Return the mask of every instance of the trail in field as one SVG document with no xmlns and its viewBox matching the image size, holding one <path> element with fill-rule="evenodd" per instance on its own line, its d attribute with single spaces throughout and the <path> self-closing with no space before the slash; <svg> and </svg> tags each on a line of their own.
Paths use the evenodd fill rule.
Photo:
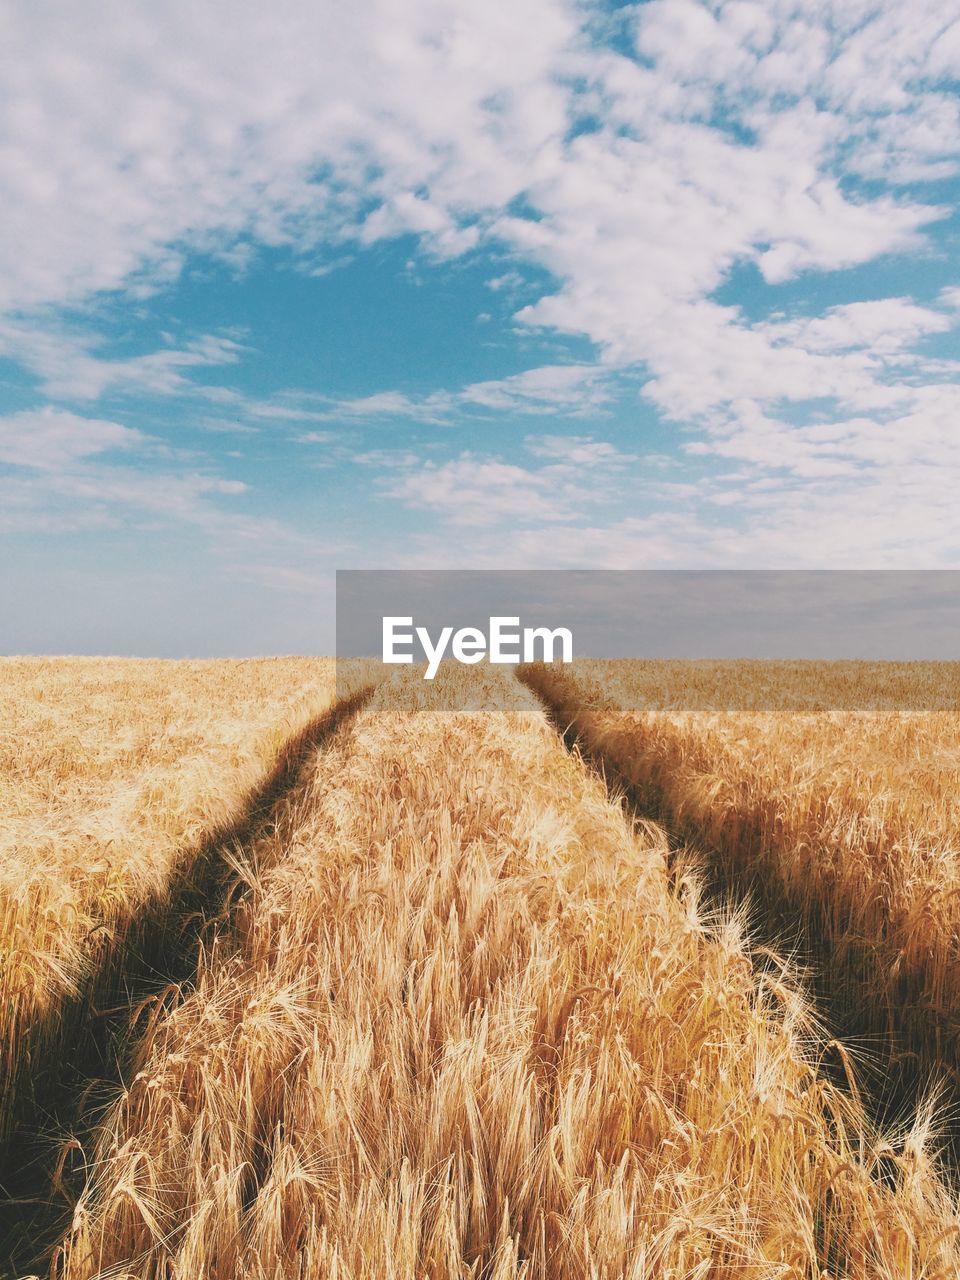
<svg viewBox="0 0 960 1280">
<path fill-rule="evenodd" d="M 51 1013 L 51 1024 L 36 1037 L 46 1047 L 30 1074 L 30 1095 L 21 1098 L 15 1133 L 0 1153 L 0 1275 L 19 1275 L 37 1265 L 65 1230 L 85 1179 L 85 1168 L 103 1111 L 129 1081 L 131 1056 L 145 1029 L 194 984 L 201 945 L 227 921 L 245 885 L 235 869 L 252 845 L 281 820 L 281 815 L 298 802 L 306 767 L 314 768 L 318 752 L 371 696 L 369 685 L 335 703 L 282 745 L 270 772 L 246 798 L 233 822 L 212 832 L 191 853 L 160 899 L 145 903 L 141 915 L 99 972 L 89 975 L 80 996 L 61 1002 Z"/>
<path fill-rule="evenodd" d="M 596 778 L 562 745 L 530 691 L 494 672 L 470 675 L 473 705 L 451 713 L 447 691 L 413 680 L 379 691 L 307 764 L 301 784 L 234 859 L 245 890 L 216 940 L 206 940 L 194 984 L 143 1026 L 128 1087 L 102 1117 L 88 1181 L 57 1260 L 62 1280 L 121 1274 L 131 1280 L 289 1280 L 326 1276 L 350 1280 L 640 1280 L 709 1275 L 711 1280 L 843 1274 L 853 1280 L 956 1275 L 955 1216 L 916 1133 L 900 1153 L 875 1144 L 856 1103 L 817 1071 L 821 1044 L 803 1002 L 775 970 L 757 974 L 737 924 L 699 911 L 693 882 L 670 879 L 662 832 L 636 832 Z"/>
<path fill-rule="evenodd" d="M 128 930 L 162 898 L 210 835 L 240 820 L 246 798 L 274 768 L 286 742 L 332 705 L 337 672 L 330 659 L 261 659 L 171 664 L 158 659 L 0 659 L 0 1010 L 0 1149 L 8 1142 L 32 1096 L 35 1076 L 56 1056 L 67 1032 L 63 1018 L 82 989 L 96 1002 L 100 994 L 89 982 L 106 969 Z"/>
<path fill-rule="evenodd" d="M 851 1056 L 855 1062 L 857 1083 L 875 1123 L 891 1129 L 908 1125 L 916 1115 L 934 1106 L 938 1118 L 935 1137 L 952 1178 L 960 1177 L 960 1141 L 954 1120 L 960 1111 L 960 1066 L 935 1036 L 918 1050 L 914 1024 L 902 1023 L 878 1006 L 873 987 L 875 959 L 867 953 L 857 964 L 848 949 L 839 955 L 823 943 L 815 918 L 780 887 L 774 876 L 764 876 L 761 859 L 753 857 L 749 846 L 735 858 L 712 844 L 705 826 L 698 825 L 692 806 L 677 807 L 670 799 L 669 789 L 654 781 L 662 770 L 643 755 L 655 749 L 637 740 L 634 720 L 626 721 L 622 732 L 611 732 L 574 678 L 539 666 L 520 669 L 519 678 L 537 695 L 558 732 L 594 766 L 610 792 L 636 819 L 663 823 L 675 848 L 683 849 L 683 840 L 697 840 L 696 853 L 705 890 L 713 902 L 733 904 L 749 916 L 751 936 L 763 955 L 768 948 L 790 959 L 794 973 L 802 973 L 822 1025 L 834 1042 L 845 1046 L 827 1061 L 839 1080 L 848 1076 Z M 736 815 L 726 815 L 730 830 L 737 831 Z"/>
</svg>

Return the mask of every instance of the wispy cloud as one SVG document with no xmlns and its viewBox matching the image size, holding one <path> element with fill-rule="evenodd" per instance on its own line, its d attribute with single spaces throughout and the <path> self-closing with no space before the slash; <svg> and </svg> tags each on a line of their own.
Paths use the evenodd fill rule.
<svg viewBox="0 0 960 1280">
<path fill-rule="evenodd" d="M 609 442 L 594 440 L 591 436 L 549 435 L 529 436 L 525 439 L 525 446 L 534 457 L 550 459 L 574 467 L 609 467 L 617 469 L 637 459 L 632 455 L 625 454 Z"/>
<path fill-rule="evenodd" d="M 61 470 L 73 463 L 107 452 L 131 450 L 145 444 L 145 438 L 140 432 L 113 421 L 87 418 L 49 407 L 34 411 L 25 411 L 0 418 L 0 462 L 10 465 L 48 471 Z"/>
<path fill-rule="evenodd" d="M 541 366 L 500 379 L 471 383 L 456 391 L 438 391 L 415 397 L 392 389 L 363 397 L 341 398 L 313 396 L 306 403 L 326 406 L 311 409 L 312 417 L 346 421 L 371 421 L 379 419 L 407 419 L 437 425 L 446 425 L 502 415 L 560 415 L 570 417 L 596 416 L 615 398 L 616 388 L 612 371 L 598 365 L 575 364 Z M 295 409 L 288 407 L 282 411 L 290 417 L 295 416 Z"/>
<path fill-rule="evenodd" d="M 488 526 L 546 524 L 568 520 L 598 504 L 608 501 L 621 465 L 627 460 L 613 445 L 587 437 L 565 438 L 547 436 L 526 438 L 526 452 L 543 462 L 531 467 L 466 452 L 445 463 L 398 458 L 391 461 L 396 472 L 384 485 L 387 495 L 420 510 L 427 509 L 456 526 Z"/>
<path fill-rule="evenodd" d="M 0 525 L 6 532 L 71 531 L 103 527 L 127 528 L 190 525 L 217 536 L 290 538 L 278 522 L 254 519 L 222 510 L 214 500 L 246 494 L 248 486 L 242 480 L 223 477 L 184 461 L 172 469 L 168 450 L 143 432 L 112 420 L 87 417 L 49 406 L 0 417 L 0 464 L 8 472 L 0 477 L 3 515 Z"/>
<path fill-rule="evenodd" d="M 236 364 L 244 347 L 234 339 L 221 335 L 202 335 L 179 348 L 172 346 L 141 355 L 111 358 L 102 354 L 103 338 L 94 331 L 70 329 L 53 320 L 45 322 L 38 316 L 25 321 L 0 316 L 0 354 L 15 360 L 39 378 L 39 390 L 49 398 L 71 401 L 93 401 L 110 391 L 158 395 L 178 394 L 194 389 L 187 375 L 190 370 Z"/>
</svg>

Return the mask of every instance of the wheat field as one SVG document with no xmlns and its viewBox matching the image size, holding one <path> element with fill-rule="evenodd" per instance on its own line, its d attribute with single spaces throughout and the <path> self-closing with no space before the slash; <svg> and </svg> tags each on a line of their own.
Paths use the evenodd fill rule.
<svg viewBox="0 0 960 1280">
<path fill-rule="evenodd" d="M 876 1033 L 875 1046 L 893 1055 L 922 1055 L 929 1069 L 955 1078 L 960 1050 L 960 664 L 753 664 L 585 662 L 568 671 L 529 668 L 528 677 L 549 701 L 560 721 L 573 725 L 590 751 L 683 837 L 709 852 L 730 884 L 801 925 L 805 937 L 828 966 L 839 1014 Z"/>
<path fill-rule="evenodd" d="M 831 1037 L 783 956 L 752 944 L 741 905 L 705 899 L 697 857 L 675 848 L 657 822 L 628 817 L 588 762 L 565 747 L 533 685 L 555 712 L 563 696 L 588 730 L 591 716 L 612 716 L 613 695 L 553 671 L 524 671 L 524 683 L 491 668 L 443 670 L 432 687 L 411 671 L 384 683 L 308 749 L 260 822 L 224 852 L 231 874 L 230 894 L 207 904 L 214 925 L 198 935 L 191 977 L 144 1016 L 133 1008 L 123 1076 L 82 1143 L 82 1174 L 69 1218 L 41 1272 L 65 1280 L 213 1280 L 335 1277 L 339 1280 L 826 1280 L 946 1280 L 960 1274 L 960 1220 L 955 1194 L 934 1153 L 941 1117 L 928 1105 L 896 1131 L 879 1132 L 867 1114 L 851 1054 Z M 326 667 L 288 666 L 257 705 L 273 744 L 333 692 Z M 217 754 L 230 734 L 207 726 L 194 813 L 226 786 L 243 789 Z M 195 688 L 177 712 L 196 730 L 200 704 Z M 141 785 L 134 764 L 118 768 L 117 788 Z M 53 753 L 56 732 L 48 724 L 32 743 Z M 112 737 L 137 720 L 116 708 Z"/>
<path fill-rule="evenodd" d="M 37 1059 L 54 1050 L 63 1003 L 81 993 L 123 941 L 128 928 L 168 894 L 172 881 L 208 837 L 231 824 L 247 794 L 276 764 L 290 738 L 330 706 L 334 692 L 334 665 L 330 659 L 168 663 L 112 659 L 1 659 L 0 664 L 0 1006 L 5 1011 L 0 1050 L 0 1141 L 8 1135 L 24 1069 L 36 1071 Z"/>
</svg>

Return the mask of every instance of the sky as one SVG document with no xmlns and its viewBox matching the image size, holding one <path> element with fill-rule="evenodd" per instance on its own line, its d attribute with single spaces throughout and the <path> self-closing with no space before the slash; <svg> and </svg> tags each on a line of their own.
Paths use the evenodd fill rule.
<svg viewBox="0 0 960 1280">
<path fill-rule="evenodd" d="M 0 19 L 0 651 L 193 655 L 331 651 L 336 568 L 948 568 L 960 565 L 960 98 L 960 0 L 652 0 L 636 5 L 538 0 L 279 0 L 275 1 L 8 0 Z"/>
</svg>

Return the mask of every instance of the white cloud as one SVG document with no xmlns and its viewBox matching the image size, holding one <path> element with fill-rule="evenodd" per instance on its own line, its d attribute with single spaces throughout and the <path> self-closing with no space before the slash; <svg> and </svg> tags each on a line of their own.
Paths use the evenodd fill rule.
<svg viewBox="0 0 960 1280">
<path fill-rule="evenodd" d="M 901 155 L 914 166 L 960 151 L 957 107 L 939 85 L 957 67 L 957 36 L 940 4 L 922 0 L 912 6 L 785 0 L 768 4 L 655 0 L 635 10 L 637 48 L 649 65 L 589 45 L 565 0 L 532 0 L 518 41 L 514 6 L 499 0 L 466 11 L 453 0 L 371 1 L 351 11 L 288 2 L 269 16 L 251 2 L 235 7 L 227 24 L 216 11 L 179 0 L 123 14 L 99 0 L 79 15 L 24 6 L 8 14 L 8 137 L 0 137 L 6 196 L 0 215 L 0 278 L 8 306 L 61 302 L 174 272 L 187 248 L 231 254 L 253 242 L 311 248 L 416 233 L 440 255 L 460 254 L 491 234 L 550 268 L 560 290 L 521 311 L 523 321 L 588 334 L 614 363 L 650 363 L 662 395 L 674 375 L 661 336 L 669 333 L 683 367 L 690 308 L 700 307 L 737 261 L 752 260 L 772 283 L 809 269 L 833 270 L 911 247 L 944 210 L 886 193 L 854 199 L 841 180 L 897 137 Z M 163 390 L 187 363 L 225 355 L 203 349 L 160 353 L 100 371 L 78 354 L 64 377 L 91 395 L 109 377 L 129 377 Z M 549 402 L 551 389 L 520 378 L 468 388 L 463 398 L 493 408 Z M 356 402 L 354 412 L 447 413 L 444 393 L 416 407 L 389 392 Z M 571 120 L 594 108 L 602 127 L 565 141 Z M 504 212 L 522 194 L 536 219 Z M 34 349 L 26 358 L 54 366 L 57 356 Z M 580 97 L 571 86 L 575 74 L 589 87 Z M 510 270 L 490 287 L 517 283 Z"/>
<path fill-rule="evenodd" d="M 297 437 L 297 442 L 305 444 L 331 444 L 337 439 L 333 433 L 326 431 L 311 431 Z"/>
<path fill-rule="evenodd" d="M 589 46 L 565 0 L 530 0 L 517 41 L 515 7 L 499 0 L 466 11 L 453 0 L 371 1 L 350 11 L 288 2 L 269 16 L 250 2 L 235 7 L 227 24 L 219 12 L 178 1 L 120 14 L 104 0 L 78 14 L 24 6 L 7 16 L 8 94 L 0 268 L 8 305 L 60 302 L 176 270 L 186 248 L 249 255 L 251 241 L 308 249 L 354 237 L 363 242 L 414 231 L 441 254 L 462 253 L 490 227 L 558 272 L 572 306 L 546 305 L 527 317 L 568 326 L 579 304 L 590 303 L 577 326 L 616 348 L 619 326 L 598 315 L 615 278 L 618 289 L 606 301 L 622 318 L 708 293 L 737 257 L 753 258 L 772 281 L 809 267 L 832 269 L 910 245 L 938 210 L 884 196 L 854 202 L 838 185 L 851 135 L 872 146 L 887 123 L 916 158 L 928 157 L 933 138 L 956 151 L 960 131 L 944 131 L 950 101 L 930 80 L 953 68 L 940 8 L 925 0 L 907 21 L 894 5 L 849 17 L 853 7 L 809 1 L 759 5 L 662 0 L 636 8 L 638 46 L 652 67 Z M 570 119 L 590 106 L 594 94 L 607 127 L 564 142 Z M 540 220 L 502 216 L 506 205 L 522 194 Z M 718 118 L 754 131 L 755 145 L 702 120 Z M 591 87 L 583 100 L 570 87 L 576 74 Z M 865 94 L 864 84 L 883 84 L 884 93 Z M 926 135 L 913 117 L 928 112 Z M 516 283 L 511 271 L 490 285 Z"/>
<path fill-rule="evenodd" d="M 956 322 L 956 318 L 941 311 L 916 305 L 908 297 L 889 297 L 874 301 L 859 302 L 832 307 L 822 316 L 805 316 L 786 322 L 773 322 L 760 328 L 779 345 L 793 344 L 807 352 L 829 353 L 858 348 L 867 349 L 871 356 L 885 357 L 897 354 L 927 335 L 949 331 Z"/>
<path fill-rule="evenodd" d="M 519 272 L 512 270 L 498 276 L 490 278 L 486 283 L 488 288 L 496 293 L 504 290 L 514 291 L 524 286 L 526 282 L 524 278 Z"/>
<path fill-rule="evenodd" d="M 70 464 L 108 451 L 133 449 L 143 444 L 146 440 L 140 432 L 112 421 L 85 418 L 63 411 L 47 407 L 42 409 L 25 411 L 0 418 L 0 463 L 49 471 L 62 469 Z"/>
<path fill-rule="evenodd" d="M 419 454 L 411 450 L 372 449 L 358 452 L 352 455 L 351 460 L 358 465 L 384 469 L 403 469 L 413 467 L 420 463 L 421 459 Z"/>
<path fill-rule="evenodd" d="M 635 8 L 637 41 L 647 65 L 612 56 L 596 76 L 595 112 L 602 125 L 574 140 L 562 157 L 546 151 L 535 168 L 528 200 L 539 212 L 536 222 L 506 215 L 496 229 L 519 252 L 540 262 L 560 281 L 558 290 L 519 311 L 523 323 L 589 335 L 611 367 L 641 365 L 651 374 L 643 393 L 669 418 L 704 429 L 744 401 L 768 408 L 834 397 L 842 409 L 879 414 L 875 431 L 882 438 L 884 417 L 910 406 L 916 384 L 956 378 L 957 366 L 915 350 L 929 336 L 949 330 L 955 318 L 900 297 L 833 307 L 826 314 L 749 320 L 735 307 L 716 303 L 711 296 L 737 263 L 753 262 L 768 283 L 780 283 L 804 271 L 834 271 L 916 248 L 947 209 L 888 191 L 855 195 L 845 180 L 866 170 L 866 157 L 884 153 L 882 179 L 940 175 L 944 156 L 954 163 L 960 147 L 957 104 L 947 99 L 936 78 L 954 63 L 941 54 L 948 24 L 941 7 L 923 0 L 915 13 L 900 6 L 800 2 L 699 4 L 688 0 L 659 0 Z"/>
<path fill-rule="evenodd" d="M 547 413 L 594 414 L 611 400 L 610 388 L 604 383 L 603 369 L 590 365 L 552 365 L 532 369 L 503 379 L 481 382 L 465 387 L 458 397 L 460 405 L 525 413 Z"/>
<path fill-rule="evenodd" d="M 604 466 L 618 468 L 635 459 L 630 455 L 625 455 L 609 442 L 596 440 L 588 436 L 548 435 L 538 437 L 530 436 L 525 439 L 525 445 L 533 456 L 562 462 L 574 467 L 589 467 Z"/>
<path fill-rule="evenodd" d="M 439 425 L 505 415 L 599 415 L 610 403 L 624 368 L 644 371 L 644 393 L 662 414 L 694 432 L 688 458 L 737 469 L 721 479 L 670 489 L 670 500 L 745 512 L 769 551 L 794 556 L 809 508 L 817 522 L 808 546 L 832 557 L 842 536 L 854 547 L 947 546 L 956 526 L 944 499 L 959 477 L 952 437 L 957 364 L 927 350 L 958 319 L 955 287 L 929 306 L 899 296 L 779 313 L 776 285 L 928 248 L 947 210 L 922 183 L 956 173 L 960 111 L 947 82 L 960 73 L 960 19 L 939 0 L 714 0 L 653 0 L 628 12 L 639 59 L 592 43 L 580 27 L 591 11 L 560 0 L 529 0 L 522 15 L 506 0 L 465 7 L 456 0 L 368 0 L 355 8 L 285 1 L 269 10 L 244 0 L 230 10 L 173 0 L 138 9 L 95 0 L 81 8 L 17 5 L 4 15 L 5 109 L 0 131 L 0 300 L 2 349 L 36 373 L 50 396 L 92 399 L 115 387 L 166 395 L 190 387 L 189 370 L 239 358 L 234 340 L 215 337 L 119 360 L 50 317 L 113 288 L 138 296 L 169 286 L 190 254 L 208 254 L 247 270 L 261 247 L 286 246 L 316 273 L 361 245 L 411 232 L 438 259 L 492 246 L 499 264 L 489 287 L 510 296 L 526 278 L 503 261 L 504 251 L 551 274 L 553 291 L 518 311 L 519 324 L 587 336 L 599 351 L 599 364 L 554 365 L 416 397 L 391 389 L 351 399 L 280 397 L 258 401 L 221 388 L 202 393 L 254 420 L 300 423 L 394 419 Z M 397 467 L 388 492 L 447 521 L 486 527 L 498 521 L 546 522 L 562 548 L 570 515 L 604 499 L 622 460 L 590 436 L 531 440 L 532 468 L 468 452 L 452 462 Z M 709 535 L 718 554 L 747 555 L 736 534 L 697 519 L 673 526 L 620 522 L 608 543 L 593 525 L 586 544 L 598 556 L 645 555 L 667 535 L 681 548 Z M 93 418 L 89 427 L 50 424 L 34 433 L 33 457 L 56 456 L 81 470 L 98 451 L 135 445 Z M 757 272 L 752 316 L 713 297 L 738 266 Z M 184 489 L 186 509 L 204 500 L 203 479 Z M 915 522 L 900 533 L 870 503 Z M 117 494 L 129 480 L 107 465 Z M 925 491 L 937 521 L 923 515 Z"/>
<path fill-rule="evenodd" d="M 192 385 L 184 373 L 188 370 L 236 363 L 243 348 L 234 339 L 216 335 L 203 335 L 179 349 L 171 347 L 143 355 L 114 358 L 96 354 L 103 341 L 92 334 L 66 329 L 55 322 L 44 325 L 36 319 L 29 322 L 0 317 L 0 353 L 16 360 L 40 379 L 40 389 L 47 397 L 77 401 L 95 400 L 109 390 L 134 391 L 156 395 L 168 395 L 190 390 Z"/>
<path fill-rule="evenodd" d="M 536 255 L 563 283 L 559 290 L 520 311 L 524 323 L 587 334 L 614 364 L 646 363 L 657 376 L 671 377 L 674 367 L 690 364 L 706 315 L 725 328 L 744 327 L 734 308 L 709 310 L 708 299 L 737 261 L 753 259 L 769 280 L 781 281 L 805 268 L 833 269 L 868 261 L 883 253 L 910 246 L 922 225 L 938 215 L 936 210 L 879 200 L 869 205 L 852 204 L 842 196 L 836 179 L 819 174 L 815 149 L 805 137 L 792 146 L 746 147 L 698 124 L 667 125 L 650 139 L 614 138 L 601 132 L 576 141 L 564 167 L 544 189 L 539 204 L 549 210 L 530 236 L 529 224 L 508 217 L 498 230 L 525 252 Z"/>
<path fill-rule="evenodd" d="M 228 541 L 289 544 L 298 541 L 276 521 L 248 517 L 221 510 L 214 500 L 244 495 L 248 487 L 242 480 L 226 478 L 184 466 L 173 470 L 165 451 L 140 431 L 115 421 L 81 416 L 61 409 L 48 406 L 0 417 L 0 529 L 30 533 L 59 533 L 99 527 L 143 528 L 150 524 L 172 526 L 186 524 Z"/>
<path fill-rule="evenodd" d="M 547 460 L 543 465 L 529 467 L 467 452 L 444 464 L 407 458 L 376 459 L 400 471 L 385 484 L 385 493 L 409 506 L 429 511 L 455 526 L 538 525 L 567 520 L 595 504 L 607 502 L 617 487 L 617 471 L 629 459 L 609 443 L 586 437 L 547 436 L 527 437 L 525 447 L 534 458 Z"/>
<path fill-rule="evenodd" d="M 955 426 L 960 408 L 960 385 L 918 386 L 907 404 L 882 419 L 870 416 L 832 418 L 790 426 L 766 414 L 758 404 L 740 403 L 736 415 L 713 429 L 705 440 L 688 445 L 691 455 L 733 463 L 735 470 L 720 472 L 700 488 L 700 509 L 713 505 L 730 513 L 720 537 L 739 561 L 845 567 L 934 567 L 955 564 L 960 552 L 960 514 L 955 497 L 960 480 L 960 445 Z"/>
<path fill-rule="evenodd" d="M 466 11 L 453 0 L 370 1 L 356 8 L 286 1 L 269 10 L 245 0 L 229 10 L 174 0 L 137 10 L 95 0 L 80 10 L 24 5 L 8 9 L 4 18 L 5 106 L 0 141 L 5 198 L 0 213 L 0 309 L 66 302 L 138 282 L 147 289 L 175 275 L 190 249 L 236 254 L 242 244 L 290 245 L 301 251 L 352 235 L 364 241 L 409 230 L 425 233 L 440 253 L 461 252 L 474 238 L 460 213 L 499 207 L 523 188 L 529 154 L 565 127 L 565 95 L 553 79 L 576 38 L 576 23 L 562 2 L 530 0 L 524 20 L 534 39 L 515 40 L 516 8 L 499 0 Z"/>
<path fill-rule="evenodd" d="M 495 414 L 596 416 L 613 398 L 609 372 L 601 366 L 577 364 L 542 366 L 502 378 L 469 384 L 457 391 L 437 391 L 421 396 L 413 396 L 394 390 L 383 391 L 368 396 L 338 399 L 320 396 L 310 397 L 310 403 L 328 406 L 313 410 L 312 416 L 318 419 L 352 419 L 403 418 L 440 425 L 467 420 L 470 416 Z M 293 407 L 264 412 L 264 416 L 272 415 L 297 416 Z"/>
<path fill-rule="evenodd" d="M 367 396 L 327 401 L 330 407 L 324 411 L 324 416 L 330 418 L 341 417 L 363 419 L 383 417 L 399 417 L 414 418 L 429 422 L 444 422 L 455 406 L 455 396 L 440 391 L 423 397 L 413 397 L 397 391 L 385 391 Z"/>
<path fill-rule="evenodd" d="M 386 489 L 388 495 L 420 510 L 428 509 L 456 526 L 501 526 L 513 522 L 549 523 L 569 516 L 574 508 L 557 492 L 547 476 L 495 459 L 482 459 L 466 454 L 454 461 L 440 465 L 430 462 L 403 475 Z"/>
</svg>

